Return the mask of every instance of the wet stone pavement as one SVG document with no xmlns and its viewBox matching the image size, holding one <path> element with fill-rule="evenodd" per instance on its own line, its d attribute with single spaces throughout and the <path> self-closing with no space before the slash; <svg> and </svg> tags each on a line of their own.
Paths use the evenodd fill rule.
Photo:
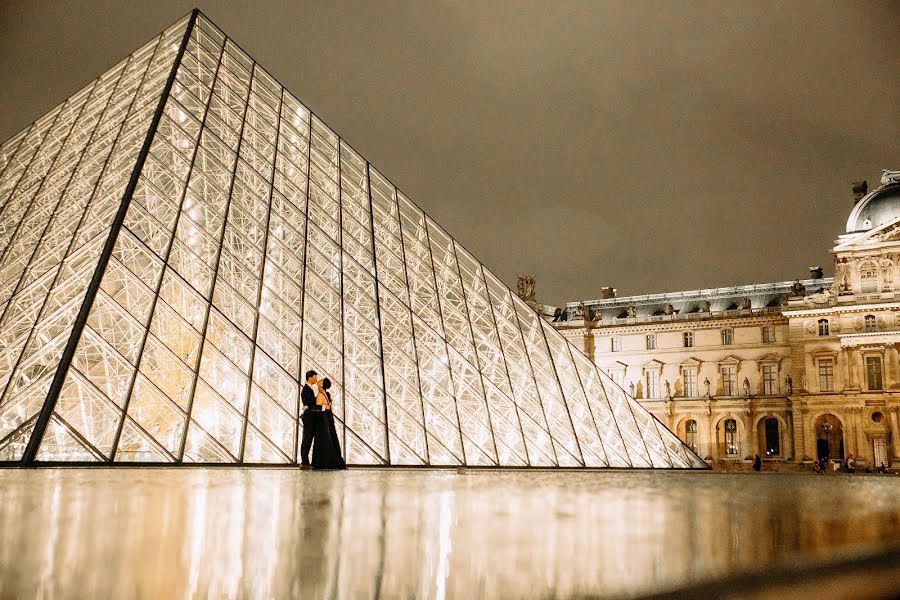
<svg viewBox="0 0 900 600">
<path fill-rule="evenodd" d="M 796 560 L 815 561 L 895 546 L 900 540 L 900 477 L 890 476 L 614 471 L 548 471 L 354 469 L 343 472 L 302 472 L 295 469 L 184 468 L 0 470 L 0 598 L 476 598 L 633 597 L 765 569 Z"/>
</svg>

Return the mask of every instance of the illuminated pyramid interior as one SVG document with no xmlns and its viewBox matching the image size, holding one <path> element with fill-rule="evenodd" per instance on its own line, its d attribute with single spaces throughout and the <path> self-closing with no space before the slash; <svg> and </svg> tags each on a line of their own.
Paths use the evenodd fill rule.
<svg viewBox="0 0 900 600">
<path fill-rule="evenodd" d="M 194 11 L 0 147 L 0 461 L 9 464 L 76 462 L 296 464 L 300 374 L 312 368 L 333 381 L 334 411 L 348 464 L 704 468 L 704 462 L 592 364 L 391 183 L 199 12 Z"/>
</svg>

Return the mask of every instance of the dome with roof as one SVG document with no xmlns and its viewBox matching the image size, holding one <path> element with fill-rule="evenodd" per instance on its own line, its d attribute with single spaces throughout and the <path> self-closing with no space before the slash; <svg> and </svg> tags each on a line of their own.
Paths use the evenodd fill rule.
<svg viewBox="0 0 900 600">
<path fill-rule="evenodd" d="M 846 227 L 847 233 L 852 233 L 866 231 L 880 226 L 900 217 L 900 178 L 897 171 L 885 171 L 881 181 L 882 185 L 863 197 L 854 207 L 849 216 Z"/>
</svg>

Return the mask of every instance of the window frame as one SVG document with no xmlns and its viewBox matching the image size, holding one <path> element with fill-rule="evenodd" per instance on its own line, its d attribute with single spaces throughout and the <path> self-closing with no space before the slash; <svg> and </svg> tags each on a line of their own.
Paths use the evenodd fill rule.
<svg viewBox="0 0 900 600">
<path fill-rule="evenodd" d="M 687 348 L 694 347 L 694 331 L 684 331 L 682 341 L 683 339 L 683 347 Z"/>
<path fill-rule="evenodd" d="M 817 360 L 817 369 L 819 380 L 819 392 L 834 392 L 834 359 L 830 357 L 827 358 L 821 358 Z"/>
<path fill-rule="evenodd" d="M 737 396 L 737 366 L 733 365 L 726 365 L 719 368 L 720 369 L 722 380 L 723 396 Z M 727 376 L 726 373 L 728 373 L 732 376 Z"/>
<path fill-rule="evenodd" d="M 860 293 L 865 294 L 878 293 L 879 289 L 878 284 L 878 270 L 872 263 L 866 263 L 860 267 Z"/>
<path fill-rule="evenodd" d="M 775 343 L 775 326 L 772 324 L 762 325 L 761 341 L 765 344 L 770 344 Z"/>
<path fill-rule="evenodd" d="M 682 377 L 684 393 L 684 397 L 689 398 L 694 398 L 698 397 L 698 369 L 694 368 L 684 368 L 682 372 Z"/>
<path fill-rule="evenodd" d="M 729 346 L 734 345 L 734 328 L 723 328 L 721 331 L 721 340 L 723 346 Z"/>
<path fill-rule="evenodd" d="M 645 374 L 645 382 L 646 388 L 645 399 L 656 399 L 661 398 L 660 383 L 660 371 L 653 369 L 655 370 L 648 370 Z"/>
<path fill-rule="evenodd" d="M 684 443 L 696 453 L 699 451 L 699 444 L 698 425 L 696 420 L 689 418 L 684 423 L 685 438 Z"/>
<path fill-rule="evenodd" d="M 866 387 L 867 391 L 884 391 L 884 373 L 882 356 L 876 355 L 865 355 L 864 360 L 866 375 Z M 877 373 L 877 385 L 872 385 Z M 877 365 L 877 369 L 871 369 Z"/>
<path fill-rule="evenodd" d="M 774 363 L 762 364 L 763 395 L 776 395 L 779 393 L 778 386 L 778 365 Z"/>
<path fill-rule="evenodd" d="M 610 336 L 610 352 L 621 352 L 622 343 L 621 336 Z"/>
<path fill-rule="evenodd" d="M 818 336 L 823 337 L 830 336 L 830 322 L 828 318 L 822 318 L 817 321 L 818 329 Z"/>
<path fill-rule="evenodd" d="M 645 346 L 647 350 L 653 350 L 657 349 L 656 346 L 656 334 L 646 334 L 645 339 Z"/>
<path fill-rule="evenodd" d="M 864 318 L 864 333 L 870 333 L 877 332 L 877 321 L 875 315 L 866 315 Z"/>
<path fill-rule="evenodd" d="M 733 418 L 728 418 L 723 421 L 725 455 L 731 457 L 740 455 L 740 446 L 738 438 L 738 433 L 737 420 Z M 734 424 L 730 428 L 729 424 Z"/>
</svg>

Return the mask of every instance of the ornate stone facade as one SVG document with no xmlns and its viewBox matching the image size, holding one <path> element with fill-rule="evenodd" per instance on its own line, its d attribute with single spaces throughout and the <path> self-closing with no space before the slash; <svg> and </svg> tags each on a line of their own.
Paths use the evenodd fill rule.
<svg viewBox="0 0 900 600">
<path fill-rule="evenodd" d="M 880 187 L 858 199 L 848 220 L 847 233 L 840 236 L 832 250 L 835 278 L 821 277 L 821 269 L 812 268 L 809 280 L 614 298 L 569 303 L 553 324 L 625 389 L 716 468 L 745 467 L 756 455 L 785 469 L 826 458 L 834 462 L 853 454 L 859 469 L 900 466 L 900 213 L 900 183 L 887 177 Z"/>
</svg>

